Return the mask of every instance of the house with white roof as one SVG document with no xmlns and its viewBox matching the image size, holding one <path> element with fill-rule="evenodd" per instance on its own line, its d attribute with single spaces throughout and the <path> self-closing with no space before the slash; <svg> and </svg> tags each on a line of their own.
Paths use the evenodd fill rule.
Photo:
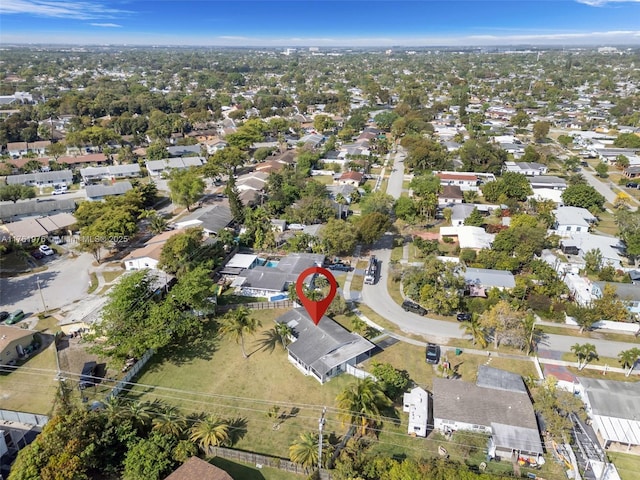
<svg viewBox="0 0 640 480">
<path fill-rule="evenodd" d="M 598 219 L 586 209 L 580 207 L 570 206 L 562 206 L 553 211 L 555 218 L 553 229 L 559 236 L 566 237 L 571 236 L 571 233 L 584 233 L 589 231 L 590 226 L 594 224 Z"/>
<path fill-rule="evenodd" d="M 522 174 L 526 176 L 531 176 L 546 175 L 548 170 L 547 166 L 539 163 L 533 162 L 505 162 L 504 167 L 504 171 Z"/>
<path fill-rule="evenodd" d="M 481 227 L 469 226 L 460 225 L 460 226 L 441 227 L 439 232 L 441 240 L 446 237 L 457 237 L 461 249 L 467 248 L 470 249 L 479 250 L 485 248 L 490 249 L 496 235 L 488 233 Z"/>
<path fill-rule="evenodd" d="M 122 178 L 139 177 L 141 174 L 141 170 L 139 164 L 130 164 L 116 165 L 97 167 L 89 167 L 80 169 L 80 173 L 83 180 L 88 183 L 90 181 L 106 179 L 111 180 Z"/>
<path fill-rule="evenodd" d="M 457 186 L 464 191 L 478 191 L 479 179 L 475 173 L 459 172 L 437 172 L 436 174 L 440 179 L 440 184 L 443 186 Z"/>
<path fill-rule="evenodd" d="M 186 169 L 192 167 L 202 166 L 207 160 L 203 157 L 184 157 L 180 158 L 168 158 L 160 160 L 149 160 L 145 162 L 145 164 L 150 176 L 159 176 L 164 173 L 168 173 L 171 169 Z"/>
<path fill-rule="evenodd" d="M 408 434 L 417 436 L 426 437 L 429 423 L 429 396 L 427 392 L 420 387 L 416 387 L 408 392 L 404 393 L 403 400 L 403 411 L 409 414 L 408 430 Z"/>
<path fill-rule="evenodd" d="M 618 238 L 592 234 L 587 232 L 569 232 L 569 236 L 561 241 L 561 245 L 563 249 L 572 249 L 574 255 L 578 255 L 583 260 L 586 253 L 592 250 L 600 250 L 602 257 L 602 266 L 611 265 L 616 268 L 620 268 L 623 260 L 621 255 L 624 245 Z"/>
<path fill-rule="evenodd" d="M 156 269 L 160 260 L 160 256 L 163 248 L 167 240 L 181 231 L 177 230 L 170 230 L 157 235 L 148 240 L 143 247 L 137 248 L 124 258 L 125 269 L 128 271 L 146 269 Z"/>
<path fill-rule="evenodd" d="M 463 274 L 467 288 L 469 291 L 470 296 L 486 296 L 486 289 L 496 288 L 500 290 L 511 289 L 515 287 L 515 278 L 511 271 L 476 268 L 467 268 Z"/>
</svg>

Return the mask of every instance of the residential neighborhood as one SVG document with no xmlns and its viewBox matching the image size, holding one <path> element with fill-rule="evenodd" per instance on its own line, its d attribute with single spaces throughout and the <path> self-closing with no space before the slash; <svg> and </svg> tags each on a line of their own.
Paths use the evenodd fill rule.
<svg viewBox="0 0 640 480">
<path fill-rule="evenodd" d="M 286 48 L 208 49 L 82 48 L 14 46 L 3 49 L 0 107 L 0 311 L 0 457 L 6 478 L 23 478 L 30 462 L 53 479 L 52 466 L 62 462 L 74 478 L 334 478 L 437 478 L 386 475 L 395 469 L 441 472 L 440 478 L 540 478 L 631 479 L 640 466 L 640 266 L 640 190 L 635 182 L 640 168 L 640 83 L 637 48 L 612 52 L 591 48 L 403 49 Z M 302 304 L 326 299 L 334 280 L 338 290 L 317 323 Z M 228 465 L 265 471 L 244 477 Z M 67 463 L 66 457 L 85 458 L 90 450 L 97 460 Z M 63 438 L 47 425 L 64 425 L 69 437 Z M 301 278 L 310 267 L 324 271 Z"/>
</svg>

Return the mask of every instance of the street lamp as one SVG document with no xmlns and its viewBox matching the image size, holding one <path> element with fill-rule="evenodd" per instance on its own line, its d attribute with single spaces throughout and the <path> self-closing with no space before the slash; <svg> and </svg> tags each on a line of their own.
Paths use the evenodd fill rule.
<svg viewBox="0 0 640 480">
<path fill-rule="evenodd" d="M 36 280 L 39 292 L 43 307 L 43 314 L 46 315 L 47 313 L 47 309 L 44 298 L 41 288 L 39 277 L 39 276 L 36 275 Z"/>
</svg>

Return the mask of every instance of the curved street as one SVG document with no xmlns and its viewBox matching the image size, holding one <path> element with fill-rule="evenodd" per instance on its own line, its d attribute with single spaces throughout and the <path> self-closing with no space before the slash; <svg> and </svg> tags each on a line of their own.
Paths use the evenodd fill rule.
<svg viewBox="0 0 640 480">
<path fill-rule="evenodd" d="M 428 340 L 440 343 L 445 343 L 450 339 L 466 338 L 457 322 L 444 321 L 431 318 L 404 311 L 391 297 L 387 289 L 387 284 L 393 239 L 392 234 L 386 234 L 374 247 L 371 254 L 375 255 L 382 263 L 379 281 L 374 285 L 364 285 L 362 292 L 362 301 L 378 314 L 394 324 L 402 331 L 409 334 L 422 335 Z M 599 356 L 616 358 L 620 351 L 636 347 L 639 345 L 629 342 L 620 342 L 598 339 L 587 339 L 555 334 L 546 334 L 538 346 L 538 350 L 547 350 L 559 352 L 570 352 L 571 346 L 578 342 L 583 343 L 589 342 L 595 345 Z M 395 198 L 399 198 L 402 191 L 402 185 L 404 178 L 404 162 L 405 154 L 399 150 L 395 156 L 387 188 L 387 193 Z"/>
</svg>

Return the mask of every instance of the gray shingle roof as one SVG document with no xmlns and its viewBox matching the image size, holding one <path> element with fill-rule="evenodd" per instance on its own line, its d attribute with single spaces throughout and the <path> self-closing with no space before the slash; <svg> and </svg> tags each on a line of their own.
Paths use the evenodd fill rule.
<svg viewBox="0 0 640 480">
<path fill-rule="evenodd" d="M 640 420 L 639 408 L 640 390 L 640 383 L 594 379 L 579 377 L 579 382 L 585 387 L 593 413 L 597 415 L 613 417 L 632 420 L 633 419 Z"/>
<path fill-rule="evenodd" d="M 197 218 L 202 222 L 202 227 L 207 230 L 216 234 L 221 230 L 228 226 L 232 222 L 233 218 L 230 208 L 227 204 L 222 204 L 216 206 L 212 209 Z"/>
<path fill-rule="evenodd" d="M 66 211 L 71 212 L 75 210 L 76 206 L 75 200 L 71 198 L 65 199 L 57 199 L 33 200 L 19 201 L 16 203 L 3 202 L 0 207 L 0 218 L 4 220 L 15 216 L 38 215 L 45 215 L 57 211 L 64 212 Z"/>
<path fill-rule="evenodd" d="M 537 430 L 537 422 L 529 396 L 525 393 L 482 387 L 464 381 L 434 378 L 433 383 L 433 410 L 434 418 L 451 420 L 490 427 L 493 422 L 499 422 L 506 425 Z"/>
<path fill-rule="evenodd" d="M 73 177 L 71 170 L 57 170 L 59 171 L 39 172 L 26 174 L 10 175 L 5 178 L 8 185 L 17 184 L 24 184 L 30 182 L 34 182 L 43 183 L 59 181 L 64 182 L 71 182 Z"/>
<path fill-rule="evenodd" d="M 473 268 L 467 268 L 464 274 L 464 277 L 467 284 L 473 284 L 488 287 L 494 287 L 511 288 L 515 287 L 515 280 L 513 275 L 510 271 Z"/>
<path fill-rule="evenodd" d="M 485 365 L 480 365 L 478 369 L 478 375 L 476 385 L 480 387 L 523 393 L 528 394 L 522 378 L 520 375 L 495 368 Z"/>
<path fill-rule="evenodd" d="M 286 313 L 277 319 L 277 323 L 285 323 L 292 328 L 296 341 L 288 345 L 288 351 L 299 360 L 323 376 L 333 368 L 375 348 L 373 344 L 359 335 L 351 333 L 328 317 L 323 316 L 317 326 L 312 322 L 303 308 L 296 308 Z"/>
<path fill-rule="evenodd" d="M 119 195 L 123 194 L 132 189 L 131 183 L 127 181 L 122 182 L 118 182 L 111 185 L 88 185 L 86 188 L 86 194 L 87 198 L 101 198 L 105 196 Z"/>
</svg>

